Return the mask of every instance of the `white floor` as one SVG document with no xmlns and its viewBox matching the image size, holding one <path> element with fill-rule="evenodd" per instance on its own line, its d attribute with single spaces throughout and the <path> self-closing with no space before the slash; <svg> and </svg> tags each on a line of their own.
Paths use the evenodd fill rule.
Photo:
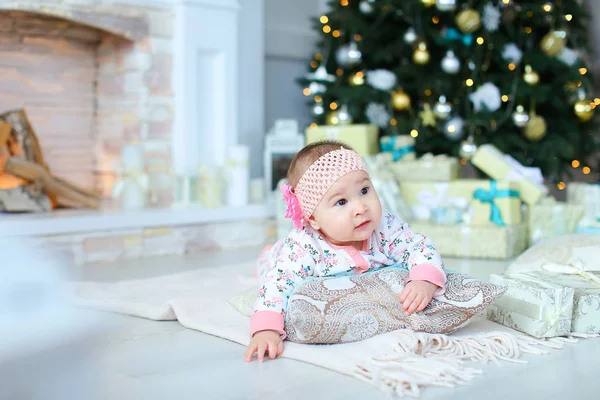
<svg viewBox="0 0 600 400">
<path fill-rule="evenodd" d="M 94 372 L 91 381 L 85 381 L 87 389 L 93 388 L 93 393 L 69 397 L 80 399 L 192 399 L 196 400 L 223 399 L 383 399 L 388 397 L 370 386 L 355 379 L 311 365 L 287 359 L 280 359 L 262 364 L 256 362 L 246 363 L 242 360 L 243 346 L 184 328 L 175 322 L 155 322 L 127 316 L 107 314 L 107 331 L 84 349 L 79 359 L 79 368 Z M 484 374 L 469 385 L 455 388 L 433 388 L 423 391 L 423 399 L 552 399 L 600 399 L 600 380 L 598 376 L 600 353 L 600 339 L 592 339 L 568 346 L 565 350 L 548 355 L 529 358 L 530 364 L 509 364 L 484 366 Z M 145 260 L 112 265 L 91 265 L 82 269 L 82 279 L 109 281 L 153 276 L 226 263 L 248 260 L 256 256 L 258 249 L 212 254 L 195 258 L 189 257 Z M 493 272 L 500 272 L 507 263 L 472 261 L 448 260 L 449 268 L 484 278 Z M 63 398 L 50 391 L 41 399 Z"/>
</svg>

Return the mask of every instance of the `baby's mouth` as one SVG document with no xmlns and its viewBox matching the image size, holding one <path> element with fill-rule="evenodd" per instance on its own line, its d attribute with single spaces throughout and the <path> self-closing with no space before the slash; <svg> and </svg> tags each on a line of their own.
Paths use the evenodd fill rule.
<svg viewBox="0 0 600 400">
<path fill-rule="evenodd" d="M 355 229 L 359 229 L 365 227 L 370 221 L 371 220 L 367 220 L 363 222 L 355 227 Z"/>
</svg>

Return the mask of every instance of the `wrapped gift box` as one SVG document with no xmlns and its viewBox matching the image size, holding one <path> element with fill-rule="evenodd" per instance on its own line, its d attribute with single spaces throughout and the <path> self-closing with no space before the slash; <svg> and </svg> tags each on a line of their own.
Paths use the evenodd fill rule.
<svg viewBox="0 0 600 400">
<path fill-rule="evenodd" d="M 391 172 L 392 157 L 392 153 L 381 153 L 374 156 L 363 157 L 369 171 L 372 183 L 380 199 L 383 209 L 394 214 L 404 221 L 412 221 L 413 217 L 411 209 L 406 203 L 400 193 L 398 184 Z"/>
<path fill-rule="evenodd" d="M 517 274 L 505 275 L 492 274 L 490 279 L 491 283 L 508 287 L 505 294 L 488 307 L 487 318 L 493 321 L 538 338 L 565 336 L 570 334 L 572 322 L 574 302 L 574 289 L 555 282 L 542 276 L 537 272 L 526 272 Z"/>
<path fill-rule="evenodd" d="M 600 234 L 600 221 L 594 222 L 587 220 L 584 217 L 577 226 L 575 230 L 576 233 L 589 234 Z"/>
<path fill-rule="evenodd" d="M 525 224 L 503 227 L 493 225 L 485 226 L 471 226 L 463 225 L 447 226 L 421 222 L 414 222 L 410 224 L 413 230 L 430 238 L 441 255 L 451 257 L 479 258 L 484 259 L 509 259 L 522 253 L 526 248 L 526 228 Z"/>
<path fill-rule="evenodd" d="M 331 126 L 326 126 L 308 127 L 305 132 L 306 142 L 308 144 L 324 140 L 336 140 L 348 145 L 363 157 L 379 153 L 379 129 L 376 125 L 358 124 L 353 125 Z"/>
<path fill-rule="evenodd" d="M 390 153 L 392 157 L 392 161 L 395 162 L 401 160 L 416 160 L 415 145 L 415 139 L 409 135 L 399 135 L 397 136 L 388 136 L 382 137 L 380 141 L 381 147 L 381 151 L 385 153 Z"/>
<path fill-rule="evenodd" d="M 567 185 L 567 203 L 583 206 L 585 219 L 588 220 L 588 225 L 593 225 L 597 222 L 600 222 L 600 183 L 592 183 L 572 182 Z"/>
<path fill-rule="evenodd" d="M 454 223 L 464 222 L 470 225 L 487 225 L 494 224 L 500 226 L 522 224 L 521 200 L 518 191 L 518 185 L 513 182 L 499 182 L 487 180 L 461 179 L 448 182 L 422 182 L 404 181 L 400 183 L 400 194 L 411 207 L 416 219 L 445 224 L 453 224 L 445 218 L 449 210 L 458 210 L 457 219 Z M 440 211 L 445 214 L 440 216 Z M 452 213 L 452 218 L 456 215 Z M 440 222 L 440 218 L 445 222 Z"/>
<path fill-rule="evenodd" d="M 581 266 L 575 267 L 569 265 L 565 266 L 556 264 L 549 264 L 550 271 L 545 271 L 533 272 L 536 276 L 564 286 L 569 287 L 574 289 L 574 294 L 573 313 L 571 325 L 571 332 L 586 334 L 596 334 L 600 333 L 600 271 L 585 271 Z M 569 273 L 561 273 L 561 271 L 567 272 Z M 580 275 L 574 272 L 582 273 Z"/>
<path fill-rule="evenodd" d="M 413 160 L 402 159 L 393 165 L 393 171 L 396 178 L 399 182 L 410 181 L 451 181 L 457 179 L 459 174 L 459 164 L 458 159 L 442 155 L 435 156 L 428 153 L 417 159 Z"/>
<path fill-rule="evenodd" d="M 553 237 L 574 233 L 578 224 L 584 213 L 584 209 L 582 205 L 557 202 L 552 198 L 548 198 L 539 204 L 529 207 L 527 220 L 529 226 L 530 246 L 542 240 Z"/>
<path fill-rule="evenodd" d="M 548 189 L 544 186 L 541 171 L 537 168 L 525 167 L 508 155 L 502 153 L 494 145 L 486 144 L 478 147 L 478 149 L 471 159 L 471 163 L 477 167 L 493 179 L 499 180 L 512 181 L 518 183 L 520 195 L 523 201 L 530 206 L 536 204 L 548 193 Z"/>
</svg>

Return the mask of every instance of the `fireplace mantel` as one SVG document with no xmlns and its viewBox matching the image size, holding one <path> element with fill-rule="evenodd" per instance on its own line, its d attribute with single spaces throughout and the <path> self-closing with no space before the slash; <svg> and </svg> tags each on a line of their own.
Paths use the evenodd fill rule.
<svg viewBox="0 0 600 400">
<path fill-rule="evenodd" d="M 179 227 L 250 220 L 261 220 L 274 218 L 273 209 L 261 204 L 242 207 L 232 207 L 211 209 L 194 206 L 179 207 L 175 206 L 168 209 L 154 209 L 125 211 L 117 210 L 92 211 L 84 210 L 70 210 L 56 211 L 52 213 L 34 213 L 19 215 L 5 215 L 0 218 L 0 237 L 22 237 L 83 234 L 97 232 L 109 232 L 132 229 L 148 229 L 162 227 Z"/>
</svg>

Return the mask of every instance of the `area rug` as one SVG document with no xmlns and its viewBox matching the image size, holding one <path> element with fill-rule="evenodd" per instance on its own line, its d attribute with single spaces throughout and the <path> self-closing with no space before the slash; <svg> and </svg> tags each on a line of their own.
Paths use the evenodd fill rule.
<svg viewBox="0 0 600 400">
<path fill-rule="evenodd" d="M 404 330 L 387 333 L 359 342 L 331 345 L 311 345 L 286 342 L 283 357 L 302 361 L 358 378 L 394 395 L 418 397 L 424 388 L 432 386 L 451 387 L 468 382 L 483 372 L 475 364 L 506 361 L 519 362 L 523 354 L 543 355 L 577 339 L 539 340 L 526 336 L 484 319 L 479 319 L 451 336 L 421 333 Z M 231 299 L 259 285 L 253 275 L 253 263 L 207 268 L 171 275 L 112 283 L 84 282 L 74 283 L 78 306 L 130 315 L 160 321 L 177 320 L 185 327 L 239 343 L 244 346 L 249 343 L 249 318 L 232 306 Z M 244 349 L 240 346 L 240 362 L 243 362 Z"/>
</svg>

